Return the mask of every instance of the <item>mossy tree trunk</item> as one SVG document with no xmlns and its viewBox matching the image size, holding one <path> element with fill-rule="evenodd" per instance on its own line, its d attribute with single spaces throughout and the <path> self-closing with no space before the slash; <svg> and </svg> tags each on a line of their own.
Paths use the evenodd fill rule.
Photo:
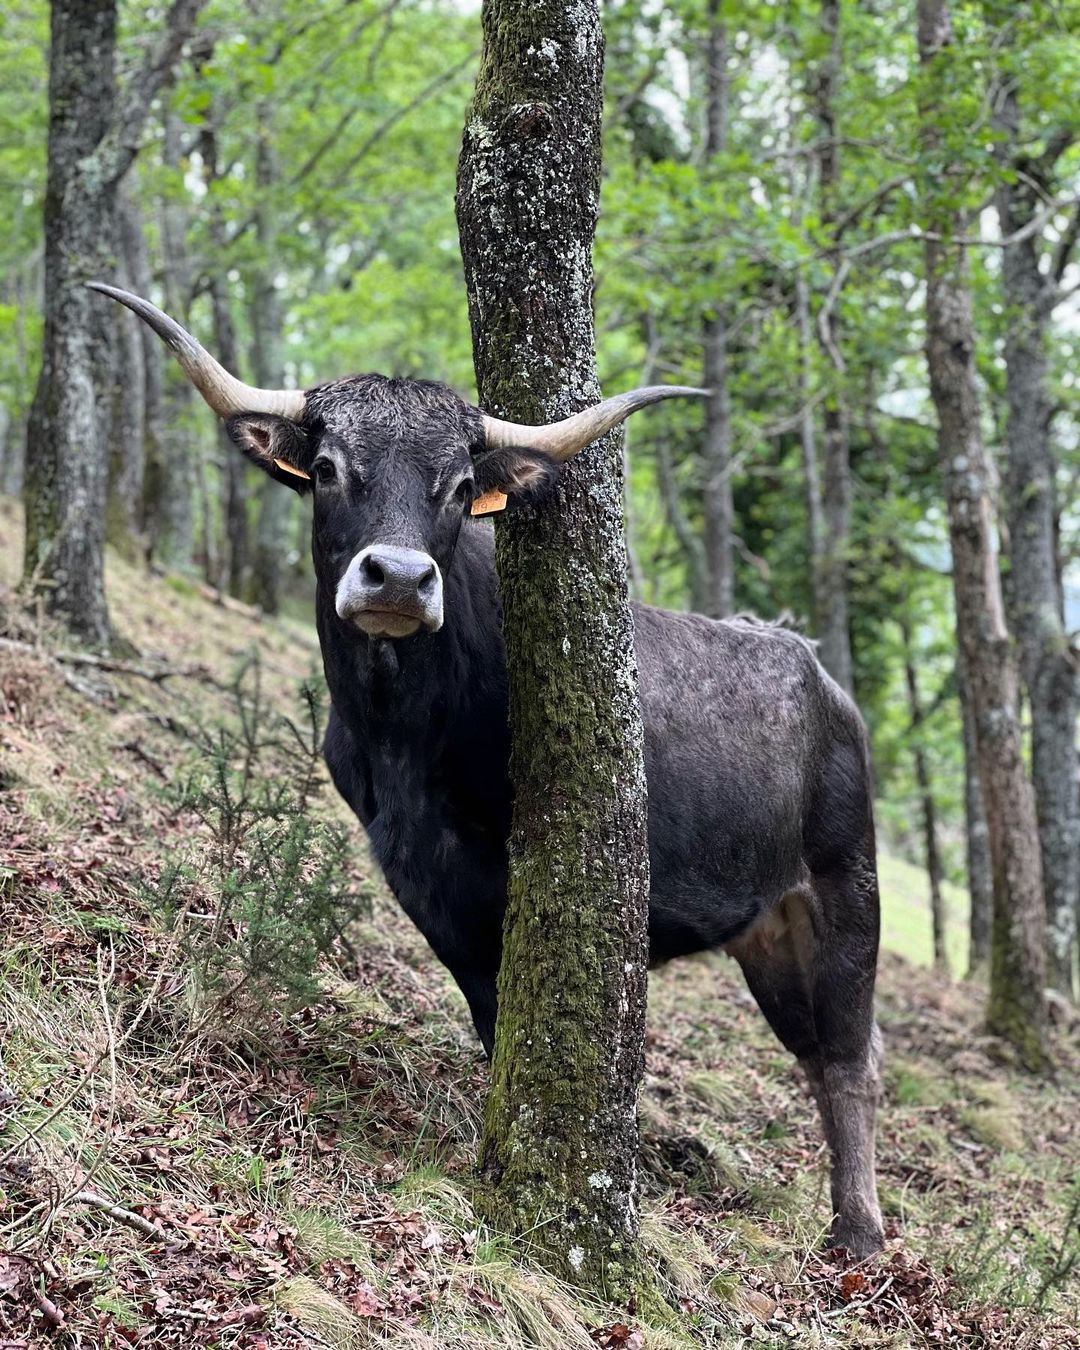
<svg viewBox="0 0 1080 1350">
<path fill-rule="evenodd" d="M 635 1280 L 637 1127 L 636 1104 L 643 1059 L 648 879 L 645 778 L 621 506 L 621 461 L 618 438 L 612 434 L 566 466 L 555 504 L 499 523 L 497 546 L 509 680 L 515 805 L 497 1035 L 481 1160 L 489 1219 L 545 1248 L 552 1268 L 577 1283 L 623 1297 Z M 483 7 L 484 53 L 460 160 L 457 206 L 481 403 L 492 414 L 527 422 L 550 421 L 596 401 L 591 254 L 600 179 L 603 43 L 597 0 L 487 0 Z"/>
<path fill-rule="evenodd" d="M 1002 237 L 1022 236 L 1002 252 L 1002 287 L 1009 319 L 1004 342 L 1007 404 L 1007 502 L 1010 546 L 1010 582 L 1006 593 L 1010 623 L 1019 643 L 1021 669 L 1030 699 L 1032 768 L 1046 896 L 1048 979 L 1063 995 L 1072 996 L 1077 909 L 1080 898 L 1080 798 L 1077 791 L 1076 726 L 1079 708 L 1077 660 L 1066 631 L 1061 607 L 1056 532 L 1056 459 L 1051 438 L 1052 418 L 1046 331 L 1058 285 L 1042 271 L 1038 236 L 1029 231 L 1048 194 L 1054 192 L 1052 147 L 1041 160 L 1029 157 L 1021 139 L 1020 108 L 1014 83 L 1000 93 L 996 120 L 1012 157 L 1013 173 L 1004 174 L 995 194 Z"/>
<path fill-rule="evenodd" d="M 54 616 L 93 646 L 108 646 L 109 626 L 104 587 L 108 438 L 115 379 L 114 353 L 122 317 L 85 287 L 85 281 L 115 274 L 118 252 L 117 197 L 120 182 L 134 160 L 151 102 L 170 76 L 204 0 L 173 0 L 160 37 L 141 67 L 118 92 L 115 74 L 116 0 L 54 0 L 51 8 L 48 163 L 45 203 L 44 335 L 41 371 L 28 422 L 24 495 L 27 522 L 24 571 Z"/>
<path fill-rule="evenodd" d="M 949 116 L 951 26 L 948 0 L 918 0 L 918 47 L 924 70 L 920 99 L 925 166 L 921 179 L 927 284 L 927 358 L 931 389 L 939 424 L 939 449 L 946 488 L 958 630 L 974 712 L 979 777 L 985 803 L 993 872 L 993 903 L 988 1030 L 1011 1041 L 1024 1065 L 1036 1070 L 1045 1066 L 1045 913 L 1034 799 L 1024 764 L 1018 713 L 1018 671 L 1007 628 L 994 539 L 990 467 L 981 434 L 975 363 L 974 320 L 965 246 L 951 239 L 963 234 L 966 222 L 955 205 L 956 183 L 940 163 L 942 149 L 936 128 Z"/>
</svg>

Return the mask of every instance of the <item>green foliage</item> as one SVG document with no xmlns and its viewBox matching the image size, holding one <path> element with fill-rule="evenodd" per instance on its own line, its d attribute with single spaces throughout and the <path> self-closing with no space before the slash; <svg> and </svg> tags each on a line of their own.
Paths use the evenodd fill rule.
<svg viewBox="0 0 1080 1350">
<path fill-rule="evenodd" d="M 147 897 L 178 935 L 201 1001 L 215 1007 L 288 1008 L 309 1003 L 319 991 L 318 966 L 350 921 L 368 912 L 369 894 L 352 888 L 348 868 L 355 844 L 346 825 L 324 809 L 320 702 L 317 686 L 305 683 L 301 691 L 302 714 L 299 720 L 270 715 L 261 693 L 258 660 L 252 659 L 238 674 L 231 689 L 232 715 L 217 725 L 188 728 L 194 754 L 184 777 L 170 791 L 176 811 L 194 814 L 204 825 L 208 847 L 168 862 Z"/>
</svg>

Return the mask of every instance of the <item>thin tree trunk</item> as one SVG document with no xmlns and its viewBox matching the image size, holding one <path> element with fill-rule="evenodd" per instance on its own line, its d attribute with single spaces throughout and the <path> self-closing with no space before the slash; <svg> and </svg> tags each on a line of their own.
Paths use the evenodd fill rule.
<svg viewBox="0 0 1080 1350">
<path fill-rule="evenodd" d="M 148 511 L 148 503 L 162 491 L 160 486 L 166 475 L 165 456 L 163 388 L 164 374 L 162 345 L 145 324 L 138 323 L 143 375 L 143 421 L 144 469 L 139 516 L 140 531 L 147 561 L 152 558 L 155 541 L 149 525 L 158 523 L 157 516 Z M 134 193 L 124 192 L 121 201 L 121 223 L 124 243 L 126 270 L 136 294 L 148 296 L 152 289 L 152 278 L 141 214 Z"/>
<path fill-rule="evenodd" d="M 218 551 L 218 572 L 213 584 L 239 598 L 243 596 L 250 564 L 251 548 L 247 511 L 245 461 L 232 444 L 222 422 L 218 434 L 222 466 L 220 482 L 222 523 L 221 546 Z M 209 207 L 209 235 L 214 255 L 208 285 L 213 317 L 215 355 L 227 370 L 237 372 L 241 366 L 233 317 L 229 281 L 224 261 L 227 255 L 226 228 L 219 206 L 215 203 Z M 215 119 L 218 111 L 211 107 L 201 131 L 199 142 L 206 184 L 210 190 L 221 175 Z"/>
<path fill-rule="evenodd" d="M 109 623 L 104 590 L 104 551 L 107 487 L 107 417 L 113 381 L 113 353 L 119 315 L 84 285 L 87 280 L 112 274 L 117 252 L 117 187 L 135 158 L 150 103 L 169 78 L 201 6 L 201 0 L 174 0 L 158 42 L 118 96 L 115 75 L 116 11 L 114 0 L 54 0 L 51 10 L 48 167 L 44 219 L 45 238 L 44 331 L 42 366 L 27 429 L 25 575 L 42 594 L 46 607 L 74 633 L 99 648 L 109 645 Z"/>
<path fill-rule="evenodd" d="M 259 201 L 256 211 L 256 229 L 260 246 L 259 265 L 251 286 L 252 365 L 257 386 L 279 388 L 285 383 L 281 350 L 283 317 L 275 280 L 277 267 L 276 218 L 278 166 L 272 139 L 272 109 L 263 104 L 258 119 L 258 142 L 256 152 L 256 179 Z M 267 613 L 278 614 L 288 549 L 287 541 L 289 515 L 298 499 L 292 492 L 282 492 L 278 483 L 266 476 L 260 488 L 259 509 L 251 563 L 250 599 Z"/>
<path fill-rule="evenodd" d="M 821 633 L 825 627 L 821 598 L 824 586 L 824 521 L 814 415 L 811 399 L 812 383 L 811 357 L 812 343 L 809 290 L 802 268 L 798 268 L 795 275 L 797 329 L 799 349 L 799 396 L 800 402 L 799 425 L 801 454 L 807 517 L 807 548 L 810 560 L 811 597 L 814 614 L 814 631 Z"/>
<path fill-rule="evenodd" d="M 948 173 L 921 182 L 927 282 L 927 357 L 931 391 L 939 421 L 939 448 L 947 494 L 957 618 L 975 710 L 979 774 L 985 801 L 994 876 L 994 900 L 988 1030 L 1011 1041 L 1024 1065 L 1036 1070 L 1045 1066 L 1045 913 L 1034 801 L 1023 760 L 1017 712 L 1019 683 L 1007 632 L 994 539 L 989 463 L 982 443 L 975 371 L 975 333 L 965 247 L 947 240 L 963 233 L 964 223 L 948 198 Z M 927 158 L 941 155 L 937 128 L 949 113 L 948 65 L 952 34 L 947 0 L 918 0 L 918 46 L 925 73 L 919 109 Z"/>
<path fill-rule="evenodd" d="M 728 336 L 723 304 L 717 301 L 703 319 L 703 362 L 705 387 L 711 391 L 706 403 L 705 432 L 702 452 L 704 475 L 703 503 L 704 521 L 704 547 L 708 584 L 706 612 L 716 619 L 730 615 L 734 611 L 733 500 L 731 465 L 731 414 L 728 378 Z M 729 88 L 726 28 L 720 17 L 720 0 L 709 0 L 706 64 L 706 122 L 705 167 L 708 172 L 727 149 Z"/>
<path fill-rule="evenodd" d="M 920 695 L 912 645 L 911 627 L 905 616 L 900 617 L 910 721 L 910 735 L 922 815 L 925 863 L 930 885 L 934 968 L 948 975 L 949 969 L 946 941 L 946 917 L 942 886 L 942 869 L 937 837 L 936 810 L 923 740 L 923 732 L 925 717 Z"/>
<path fill-rule="evenodd" d="M 1072 995 L 1077 906 L 1080 895 L 1080 801 L 1077 790 L 1075 742 L 1078 704 L 1077 663 L 1065 631 L 1059 598 L 1055 532 L 1055 458 L 1051 444 L 1046 339 L 1048 281 L 1040 271 L 1037 236 L 1030 235 L 1004 249 L 1002 257 L 1003 298 L 1009 317 L 1005 339 L 1008 468 L 1006 499 L 1010 541 L 1009 619 L 1020 646 L 1021 665 L 1031 708 L 1032 773 L 1038 819 L 1047 915 L 1047 978 L 1058 991 Z M 995 196 L 1003 238 L 1024 230 L 1044 204 L 1031 173 L 1003 175 Z M 998 120 L 1011 146 L 1018 145 L 1020 115 L 1015 85 L 1010 84 L 999 99 Z"/>
<path fill-rule="evenodd" d="M 13 270 L 10 276 L 10 296 L 14 311 L 14 377 L 9 418 L 5 428 L 5 446 L 0 474 L 0 491 L 12 496 L 20 496 L 23 489 L 28 412 L 33 391 L 30 379 L 30 359 L 26 319 L 36 301 L 40 289 L 39 278 L 40 265 L 36 256 Z"/>
<path fill-rule="evenodd" d="M 819 337 L 834 375 L 823 412 L 823 503 L 824 529 L 819 556 L 816 605 L 819 628 L 819 655 L 828 672 L 849 694 L 853 689 L 848 596 L 848 558 L 850 547 L 851 485 L 849 434 L 843 386 L 845 371 L 839 315 L 839 294 L 830 293 L 819 315 Z M 840 0 L 821 0 L 820 26 L 826 49 L 817 72 L 815 106 L 819 137 L 818 168 L 822 231 L 831 242 L 826 257 L 835 284 L 842 263 L 840 241 L 836 234 L 840 180 L 839 142 L 836 107 L 841 71 Z"/>
<path fill-rule="evenodd" d="M 495 1054 L 481 1157 L 490 1218 L 542 1247 L 554 1269 L 576 1282 L 626 1298 L 636 1280 L 637 1095 L 643 1061 L 648 864 L 642 734 L 622 526 L 619 439 L 611 435 L 565 467 L 556 503 L 536 513 L 517 512 L 497 527 L 497 558 L 504 605 L 515 803 Z M 548 421 L 598 398 L 591 307 L 591 253 L 600 179 L 603 43 L 597 0 L 542 0 L 526 7 L 509 0 L 487 0 L 483 6 L 484 52 L 460 160 L 457 203 L 480 400 L 491 413 L 526 421 Z"/>
<path fill-rule="evenodd" d="M 191 566 L 194 549 L 194 503 L 199 493 L 201 419 L 193 419 L 194 390 L 172 360 L 165 364 L 161 344 L 145 325 L 140 325 L 148 360 L 148 461 L 144 492 L 144 518 L 149 558 L 176 569 Z M 187 222 L 183 204 L 169 191 L 160 205 L 161 273 L 167 311 L 186 324 L 191 283 L 187 257 Z M 177 181 L 181 177 L 183 128 L 177 114 L 169 109 L 164 117 L 163 162 Z M 161 381 L 162 414 L 158 426 L 151 423 L 154 381 Z"/>
<path fill-rule="evenodd" d="M 141 509 L 146 456 L 146 397 L 145 326 L 133 314 L 125 313 L 119 316 L 119 338 L 113 360 L 114 381 L 111 412 L 106 541 L 131 561 L 142 556 Z M 141 248 L 141 227 L 130 189 L 124 184 L 117 195 L 121 285 L 140 293 L 139 256 Z"/>
<path fill-rule="evenodd" d="M 658 485 L 667 520 L 682 550 L 687 578 L 687 599 L 690 610 L 704 613 L 707 604 L 706 563 L 703 544 L 685 512 L 670 444 L 666 435 L 660 434 L 655 443 Z M 654 352 L 658 345 L 655 320 L 651 312 L 646 311 L 643 322 L 647 352 Z"/>
<path fill-rule="evenodd" d="M 959 646 L 957 654 L 957 683 L 963 730 L 965 777 L 966 854 L 968 886 L 970 900 L 968 978 L 982 978 L 987 973 L 990 959 L 993 906 L 993 873 L 989 845 L 989 833 L 979 776 L 974 706 L 962 650 Z"/>
</svg>

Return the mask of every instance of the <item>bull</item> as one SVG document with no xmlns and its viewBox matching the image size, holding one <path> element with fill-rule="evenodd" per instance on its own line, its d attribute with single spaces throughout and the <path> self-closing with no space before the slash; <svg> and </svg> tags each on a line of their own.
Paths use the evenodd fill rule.
<svg viewBox="0 0 1080 1350">
<path fill-rule="evenodd" d="M 491 526 L 475 516 L 498 493 L 512 505 L 540 505 L 557 480 L 561 464 L 648 403 L 702 392 L 667 385 L 631 391 L 548 426 L 522 426 L 487 416 L 443 384 L 362 374 L 300 391 L 255 389 L 232 376 L 182 327 L 143 298 L 94 282 L 93 288 L 129 307 L 164 340 L 242 453 L 282 485 L 313 496 L 312 544 L 318 633 L 331 706 L 323 752 L 333 781 L 362 824 L 392 892 L 461 988 L 486 1053 L 493 1051 L 511 820 L 506 672 Z M 651 889 L 649 912 L 650 962 L 721 948 L 736 958 L 762 1014 L 808 1075 L 831 1155 L 832 1243 L 863 1256 L 881 1247 L 883 1236 L 874 1175 L 874 1124 L 880 1085 L 881 1044 L 872 1009 L 880 915 L 866 730 L 854 705 L 820 666 L 810 645 L 793 632 L 740 619 L 720 621 L 635 604 L 636 651 L 645 733 Z"/>
</svg>

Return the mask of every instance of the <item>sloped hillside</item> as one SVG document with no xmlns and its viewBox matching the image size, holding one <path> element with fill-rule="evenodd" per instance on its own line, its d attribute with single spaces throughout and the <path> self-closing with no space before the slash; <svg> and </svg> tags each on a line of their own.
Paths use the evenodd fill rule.
<svg viewBox="0 0 1080 1350">
<path fill-rule="evenodd" d="M 1013 1071 L 1000 1045 L 981 1035 L 981 991 L 946 983 L 886 952 L 879 1005 L 889 1056 L 879 1155 L 890 1242 L 882 1257 L 855 1267 L 818 1249 L 827 1224 L 825 1160 L 813 1111 L 789 1058 L 771 1038 L 730 962 L 712 957 L 683 961 L 652 976 L 647 1080 L 642 1103 L 645 1241 L 667 1313 L 593 1305 L 543 1274 L 524 1245 L 484 1229 L 468 1198 L 487 1073 L 458 994 L 372 873 L 358 829 L 313 775 L 285 799 L 260 795 L 266 783 L 311 763 L 300 684 L 319 670 L 313 631 L 212 603 L 187 583 L 153 578 L 112 559 L 109 601 L 128 654 L 104 666 L 67 659 L 56 638 L 25 616 L 11 591 L 19 552 L 17 513 L 9 503 L 0 512 L 0 632 L 0 925 L 0 1346 L 355 1347 L 665 1347 L 703 1345 L 1062 1347 L 1078 1345 L 1079 1047 L 1062 1031 L 1056 1079 L 1039 1084 Z M 353 917 L 317 966 L 317 986 L 298 998 L 309 915 L 284 904 L 285 918 L 251 909 L 260 876 L 277 886 L 294 853 L 297 893 L 317 904 L 346 897 Z M 246 783 L 247 802 L 222 807 L 222 784 Z M 244 732 L 257 696 L 260 737 Z M 347 829 L 348 856 L 333 853 Z"/>
</svg>

